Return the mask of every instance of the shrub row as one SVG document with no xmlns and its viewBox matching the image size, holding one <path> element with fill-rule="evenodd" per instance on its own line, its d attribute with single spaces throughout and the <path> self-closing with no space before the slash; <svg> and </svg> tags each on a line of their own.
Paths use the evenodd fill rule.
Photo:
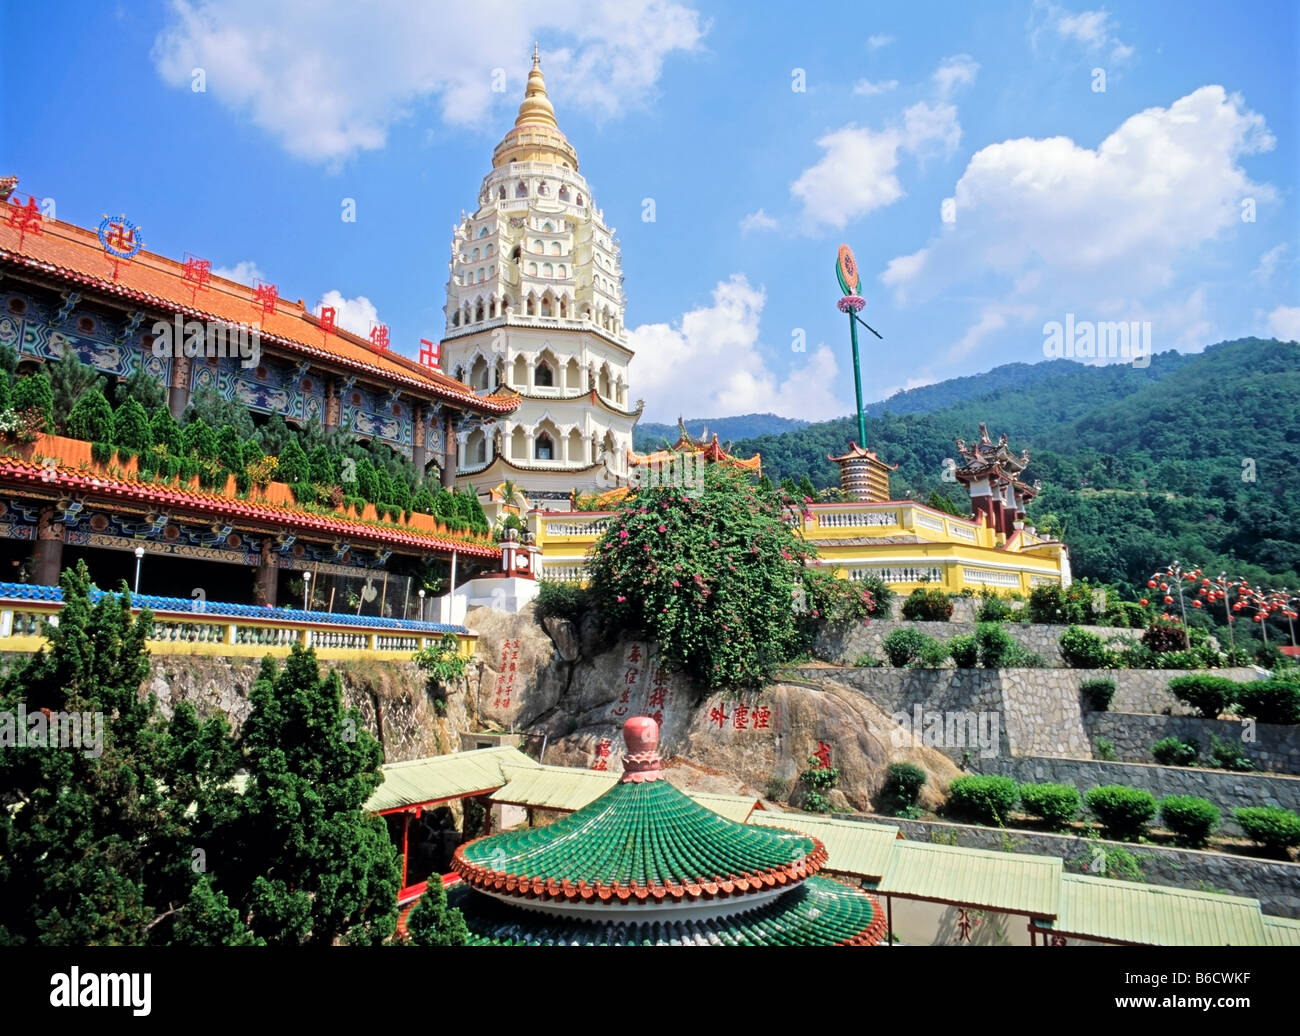
<svg viewBox="0 0 1300 1036">
<path fill-rule="evenodd" d="M 950 657 L 959 668 L 1041 668 L 1045 664 L 1039 655 L 1022 648 L 997 621 L 978 623 L 975 633 L 958 635 L 945 643 L 916 630 L 904 627 L 891 632 L 882 643 L 882 648 L 891 665 L 899 668 L 911 665 L 922 668 L 940 668 Z"/>
<path fill-rule="evenodd" d="M 1300 724 L 1300 681 L 1278 678 L 1240 683 L 1226 678 L 1199 674 L 1172 678 L 1167 687 L 1179 700 L 1196 709 L 1203 718 L 1212 719 L 1227 711 L 1268 723 L 1283 724 Z"/>
</svg>

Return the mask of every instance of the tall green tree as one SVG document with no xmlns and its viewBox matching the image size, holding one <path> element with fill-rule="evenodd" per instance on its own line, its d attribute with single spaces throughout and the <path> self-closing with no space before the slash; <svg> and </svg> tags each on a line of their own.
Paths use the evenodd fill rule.
<svg viewBox="0 0 1300 1036">
<path fill-rule="evenodd" d="M 53 395 L 49 379 L 43 371 L 38 371 L 19 378 L 12 390 L 12 406 L 16 412 L 33 411 L 38 413 L 42 420 L 41 429 L 48 432 L 53 430 Z"/>
<path fill-rule="evenodd" d="M 141 404 L 133 398 L 129 398 L 119 408 L 115 416 L 114 428 L 117 445 L 136 451 L 146 451 L 153 443 L 149 418 Z"/>
<path fill-rule="evenodd" d="M 60 358 L 49 363 L 46 368 L 50 381 L 52 394 L 53 416 L 56 427 L 62 427 L 80 399 L 89 391 L 103 392 L 103 378 L 93 367 L 81 361 L 77 355 L 69 350 Z"/>
<path fill-rule="evenodd" d="M 114 413 L 106 398 L 98 388 L 92 388 L 84 393 L 73 408 L 65 423 L 65 433 L 70 437 L 90 442 L 115 443 L 115 426 Z"/>
<path fill-rule="evenodd" d="M 179 704 L 170 723 L 160 715 L 154 695 L 140 693 L 150 668 L 145 646 L 153 621 L 147 610 L 133 618 L 126 591 L 91 602 L 89 576 L 83 561 L 61 576 L 64 603 L 58 626 L 46 626 L 48 648 L 8 671 L 0 686 L 0 784 L 0 912 L 0 944 L 69 946 L 165 944 L 189 900 L 196 877 L 195 848 L 207 843 L 192 807 L 210 815 L 233 774 L 235 755 L 224 719 L 201 724 L 188 704 Z M 81 744 L 33 745 L 31 738 L 47 713 L 79 715 Z M 21 710 L 27 716 L 27 746 L 16 744 L 14 724 Z"/>
<path fill-rule="evenodd" d="M 137 367 L 131 375 L 117 383 L 114 394 L 115 403 L 120 407 L 128 398 L 134 398 L 151 417 L 161 408 L 166 409 L 166 394 L 162 384 L 142 367 Z"/>
<path fill-rule="evenodd" d="M 214 888 L 247 924 L 254 936 L 272 945 L 376 944 L 395 934 L 400 866 L 383 820 L 363 813 L 363 805 L 382 781 L 380 744 L 361 726 L 360 714 L 343 708 L 342 686 L 337 671 L 322 677 L 314 651 L 296 645 L 282 670 L 267 658 L 250 693 L 251 712 L 242 731 L 241 747 L 248 778 L 244 794 L 214 832 L 214 844 L 224 847 L 212 868 Z"/>
</svg>

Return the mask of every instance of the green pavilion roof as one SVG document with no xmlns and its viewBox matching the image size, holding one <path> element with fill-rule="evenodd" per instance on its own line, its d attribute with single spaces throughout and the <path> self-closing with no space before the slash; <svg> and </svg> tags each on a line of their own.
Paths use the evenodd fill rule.
<svg viewBox="0 0 1300 1036">
<path fill-rule="evenodd" d="M 647 920 L 643 921 L 577 920 L 520 909 L 473 891 L 460 881 L 447 890 L 448 905 L 462 910 L 470 935 L 470 945 L 564 945 L 587 946 L 635 945 L 725 945 L 784 946 L 873 945 L 883 937 L 887 922 L 885 913 L 871 896 L 828 879 L 813 877 L 774 900 L 770 900 L 755 909 L 718 918 Z"/>
<path fill-rule="evenodd" d="M 825 850 L 815 837 L 736 823 L 719 816 L 662 779 L 619 783 L 583 808 L 547 827 L 511 831 L 475 840 L 457 849 L 452 867 L 468 884 L 489 891 L 554 900 L 600 901 L 656 898 L 673 900 L 741 894 L 798 881 L 816 872 L 825 858 Z"/>
</svg>

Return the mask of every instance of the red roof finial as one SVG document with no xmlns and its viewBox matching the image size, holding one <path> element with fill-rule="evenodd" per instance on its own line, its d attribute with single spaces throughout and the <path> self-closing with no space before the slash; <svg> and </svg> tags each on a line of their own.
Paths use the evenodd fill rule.
<svg viewBox="0 0 1300 1036">
<path fill-rule="evenodd" d="M 648 716 L 633 716 L 624 723 L 623 735 L 627 749 L 624 759 L 623 783 L 640 783 L 661 779 L 660 758 L 657 749 L 659 726 L 653 718 Z"/>
</svg>

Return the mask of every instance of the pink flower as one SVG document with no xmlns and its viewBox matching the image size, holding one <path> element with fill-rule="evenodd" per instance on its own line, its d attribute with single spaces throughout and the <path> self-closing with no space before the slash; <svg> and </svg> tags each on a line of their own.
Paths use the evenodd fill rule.
<svg viewBox="0 0 1300 1036">
<path fill-rule="evenodd" d="M 662 534 L 662 533 L 666 532 L 666 525 L 661 524 L 657 527 L 657 531 Z"/>
<path fill-rule="evenodd" d="M 680 583 L 678 580 L 674 579 L 672 583 L 673 588 L 674 587 L 680 587 Z"/>
<path fill-rule="evenodd" d="M 628 537 L 628 533 L 627 530 L 620 530 L 620 539 L 625 541 Z"/>
<path fill-rule="evenodd" d="M 624 603 L 627 599 L 624 595 L 619 595 L 616 599 L 618 603 Z"/>
</svg>

